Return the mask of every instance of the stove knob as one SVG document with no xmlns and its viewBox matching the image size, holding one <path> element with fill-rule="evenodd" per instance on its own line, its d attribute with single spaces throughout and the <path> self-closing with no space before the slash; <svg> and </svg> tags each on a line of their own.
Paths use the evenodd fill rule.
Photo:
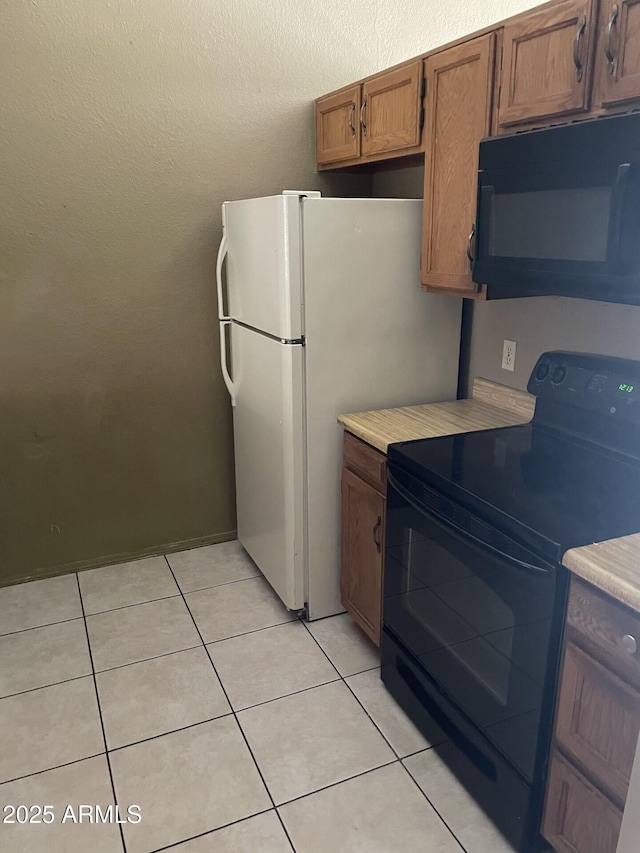
<svg viewBox="0 0 640 853">
<path fill-rule="evenodd" d="M 550 368 L 548 362 L 542 362 L 538 364 L 535 373 L 535 379 L 540 382 L 544 381 L 547 377 L 549 373 Z"/>
<path fill-rule="evenodd" d="M 567 374 L 567 370 L 565 365 L 560 364 L 555 366 L 551 376 L 551 380 L 552 384 L 557 385 L 561 384 L 565 379 Z"/>
<path fill-rule="evenodd" d="M 637 649 L 637 644 L 635 638 L 631 635 L 627 634 L 622 637 L 622 645 L 625 651 L 632 655 L 636 653 Z"/>
</svg>

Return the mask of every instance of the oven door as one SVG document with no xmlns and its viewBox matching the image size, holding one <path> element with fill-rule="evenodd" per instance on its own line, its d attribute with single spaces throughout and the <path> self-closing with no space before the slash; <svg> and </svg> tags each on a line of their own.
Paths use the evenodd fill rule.
<svg viewBox="0 0 640 853">
<path fill-rule="evenodd" d="M 383 616 L 383 680 L 419 726 L 428 717 L 478 771 L 482 803 L 497 821 L 506 802 L 513 801 L 510 818 L 517 817 L 517 827 L 509 834 L 514 840 L 539 820 L 542 774 L 550 736 L 553 700 L 557 671 L 564 595 L 557 592 L 563 576 L 561 568 L 551 565 L 391 463 L 388 470 L 387 516 Z M 425 734 L 433 739 L 439 735 L 427 724 Z"/>
</svg>

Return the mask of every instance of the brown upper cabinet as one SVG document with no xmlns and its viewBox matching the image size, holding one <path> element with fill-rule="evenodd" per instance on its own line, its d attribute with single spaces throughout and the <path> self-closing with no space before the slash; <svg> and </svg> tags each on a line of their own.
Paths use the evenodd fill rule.
<svg viewBox="0 0 640 853">
<path fill-rule="evenodd" d="M 338 163 L 347 165 L 398 156 L 396 152 L 411 153 L 420 149 L 422 106 L 422 60 L 416 60 L 398 68 L 384 72 L 357 85 L 319 99 L 315 102 L 316 122 L 316 156 L 318 167 L 325 168 Z"/>
<path fill-rule="evenodd" d="M 505 25 L 498 126 L 506 128 L 524 123 L 538 122 L 548 118 L 585 112 L 589 109 L 592 47 L 596 22 L 595 14 L 596 0 L 564 0 L 555 6 L 547 7 L 519 16 Z"/>
<path fill-rule="evenodd" d="M 419 146 L 420 142 L 421 87 L 422 83 L 421 69 L 422 63 L 417 61 L 400 68 L 378 75 L 364 83 L 362 89 L 361 124 L 362 135 L 361 144 L 361 155 L 370 155 Z"/>
<path fill-rule="evenodd" d="M 508 133 L 563 121 L 584 119 L 640 107 L 640 0 L 557 0 L 522 13 L 443 49 L 437 49 L 316 101 L 316 140 L 318 169 L 338 168 L 426 152 L 428 169 L 437 178 L 442 176 L 438 153 L 433 164 L 428 162 L 430 145 L 450 129 L 445 116 L 450 111 L 450 126 L 464 125 L 461 106 L 449 93 L 454 87 L 472 114 L 460 140 L 449 134 L 450 160 L 460 161 L 458 150 L 464 149 L 468 157 L 468 143 L 473 137 L 471 126 L 478 127 L 488 99 L 489 118 L 483 133 Z M 484 60 L 468 59 L 467 46 L 483 44 L 485 38 L 493 36 L 499 97 L 492 98 L 493 77 L 484 94 L 476 87 L 484 68 Z M 422 131 L 424 88 L 428 76 L 441 88 L 436 99 L 428 93 L 426 129 Z M 471 292 L 468 282 L 453 284 L 428 285 Z M 466 69 L 457 68 L 454 58 L 459 54 Z M 463 183 L 463 178 L 450 175 L 448 181 Z M 437 136 L 430 122 L 440 120 Z M 463 276 L 462 268 L 457 268 L 449 274 Z M 423 62 L 426 68 L 426 77 L 421 76 Z"/>
<path fill-rule="evenodd" d="M 595 62 L 594 106 L 602 106 L 606 112 L 624 108 L 629 102 L 640 98 L 640 0 L 601 0 L 598 34 Z"/>
<path fill-rule="evenodd" d="M 471 280 L 470 264 L 474 243 L 478 150 L 479 139 L 490 134 L 495 63 L 496 33 L 490 33 L 430 56 L 425 62 L 425 78 L 427 82 L 427 105 L 426 109 L 424 203 L 421 275 L 423 288 L 445 288 L 460 295 L 472 295 L 478 287 Z"/>
<path fill-rule="evenodd" d="M 358 158 L 360 154 L 360 138 L 359 117 L 361 102 L 361 86 L 357 85 L 338 93 L 319 99 L 316 103 L 316 154 L 318 166 L 340 161 Z"/>
<path fill-rule="evenodd" d="M 472 283 L 470 266 L 474 251 L 478 152 L 479 140 L 496 133 L 512 133 L 556 123 L 587 119 L 640 107 L 640 0 L 560 0 L 536 7 L 443 48 L 435 50 L 316 101 L 316 138 L 318 170 L 334 169 L 424 154 L 425 168 L 421 277 L 423 290 L 482 299 L 487 290 Z"/>
<path fill-rule="evenodd" d="M 640 0 L 574 0 L 564 0 L 553 6 L 547 7 L 519 16 L 505 25 L 498 127 L 508 132 L 524 124 L 544 124 L 547 120 L 564 116 L 568 118 L 591 117 L 635 107 L 640 100 Z M 591 93 L 591 75 L 594 79 Z"/>
</svg>

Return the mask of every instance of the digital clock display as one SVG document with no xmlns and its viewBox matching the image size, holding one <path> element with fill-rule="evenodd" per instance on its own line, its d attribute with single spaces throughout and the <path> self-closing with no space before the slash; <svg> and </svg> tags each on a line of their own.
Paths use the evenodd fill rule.
<svg viewBox="0 0 640 853">
<path fill-rule="evenodd" d="M 634 388 L 634 385 L 627 384 L 623 383 L 621 383 L 618 387 L 618 391 L 629 393 L 633 392 Z"/>
</svg>

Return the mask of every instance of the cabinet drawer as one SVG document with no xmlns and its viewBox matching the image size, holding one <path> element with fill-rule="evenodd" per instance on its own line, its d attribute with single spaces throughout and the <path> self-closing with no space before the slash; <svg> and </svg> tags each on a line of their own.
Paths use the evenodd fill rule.
<svg viewBox="0 0 640 853">
<path fill-rule="evenodd" d="M 578 763 L 593 782 L 622 806 L 625 802 L 640 728 L 640 695 L 609 671 L 572 643 L 568 642 L 565 649 L 555 731 L 556 741 L 563 751 Z"/>
<path fill-rule="evenodd" d="M 623 815 L 558 753 L 554 752 L 551 762 L 548 780 L 545 813 L 543 819 L 542 834 L 557 853 L 615 853 Z"/>
<path fill-rule="evenodd" d="M 640 616 L 597 590 L 578 578 L 572 576 L 571 581 L 567 615 L 567 624 L 570 629 L 571 639 L 583 646 L 595 657 L 620 674 L 636 688 L 640 688 Z M 633 645 L 630 638 L 637 642 L 639 652 L 629 653 L 624 643 Z"/>
<path fill-rule="evenodd" d="M 386 467 L 387 457 L 383 454 L 346 431 L 344 437 L 344 466 L 355 473 L 382 493 L 386 494 Z"/>
</svg>

